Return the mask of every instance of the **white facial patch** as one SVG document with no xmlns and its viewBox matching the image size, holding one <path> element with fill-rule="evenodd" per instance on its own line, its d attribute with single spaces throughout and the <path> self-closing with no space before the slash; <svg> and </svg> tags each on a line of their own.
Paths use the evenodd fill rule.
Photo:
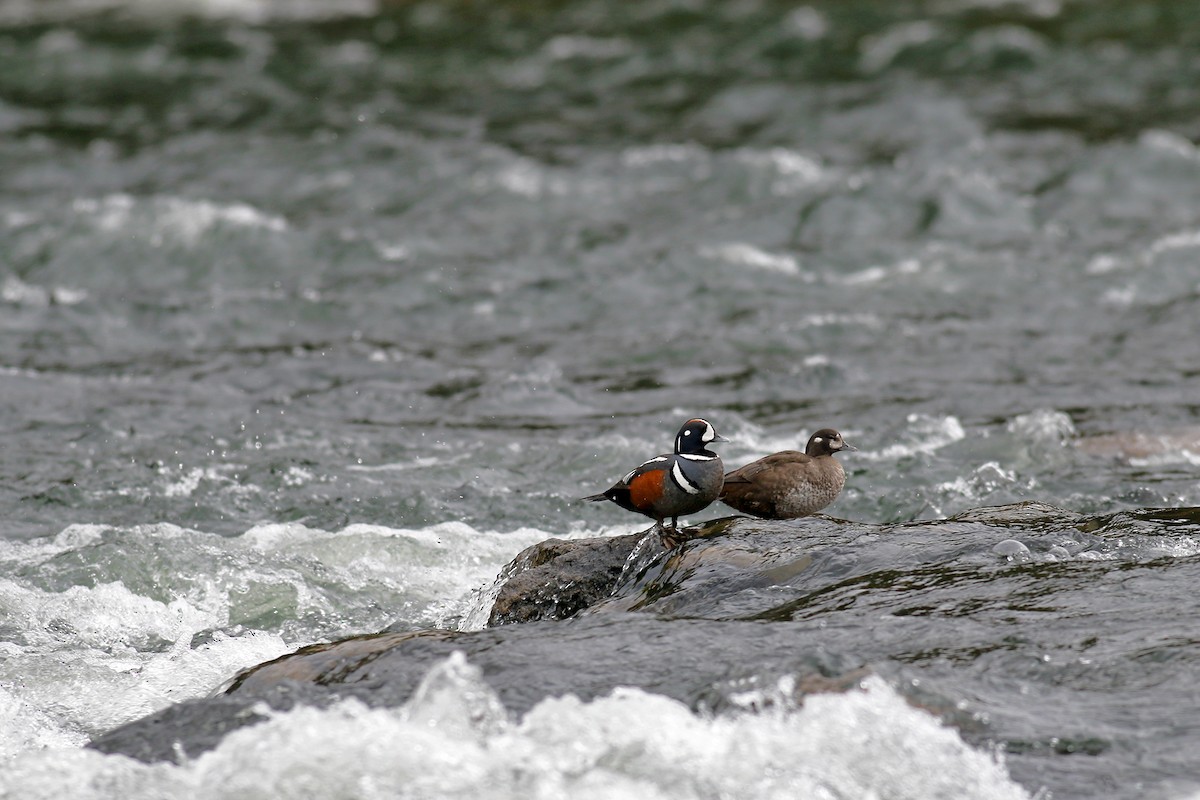
<svg viewBox="0 0 1200 800">
<path fill-rule="evenodd" d="M 672 466 L 671 474 L 673 479 L 679 487 L 689 494 L 698 494 L 701 490 L 689 481 L 683 473 L 678 462 Z"/>
<path fill-rule="evenodd" d="M 707 443 L 715 440 L 717 435 L 712 425 L 706 422 L 706 429 L 702 440 Z"/>
</svg>

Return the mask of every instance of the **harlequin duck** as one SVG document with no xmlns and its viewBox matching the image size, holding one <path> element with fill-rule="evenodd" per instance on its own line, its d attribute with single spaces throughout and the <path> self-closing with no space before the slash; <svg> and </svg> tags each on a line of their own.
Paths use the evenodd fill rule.
<svg viewBox="0 0 1200 800">
<path fill-rule="evenodd" d="M 836 499 L 846 482 L 843 467 L 832 455 L 837 451 L 858 449 L 844 441 L 839 431 L 826 428 L 813 433 L 804 452 L 788 451 L 778 452 L 748 464 L 727 474 L 720 496 L 721 500 L 738 511 L 768 519 L 789 519 L 810 515 L 826 507 Z"/>
<path fill-rule="evenodd" d="M 722 487 L 724 469 L 720 457 L 708 449 L 709 444 L 729 441 L 718 434 L 710 423 L 703 419 L 695 418 L 687 421 L 676 435 L 673 454 L 658 455 L 631 471 L 603 493 L 583 498 L 588 501 L 610 500 L 625 509 L 643 514 L 656 520 L 659 528 L 669 516 L 672 530 L 676 528 L 678 517 L 702 510 L 716 500 Z"/>
</svg>

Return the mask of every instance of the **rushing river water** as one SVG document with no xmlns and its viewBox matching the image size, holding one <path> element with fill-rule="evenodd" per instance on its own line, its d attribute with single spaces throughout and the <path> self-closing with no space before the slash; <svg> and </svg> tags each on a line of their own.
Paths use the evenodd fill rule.
<svg viewBox="0 0 1200 800">
<path fill-rule="evenodd" d="M 1200 3 L 1039 0 L 918 3 L 676 0 L 395 4 L 314 0 L 0 0 L 0 694 L 0 796 L 14 797 L 348 797 L 935 797 L 1190 797 L 1200 793 L 1198 704 L 1200 519 L 1146 509 L 1200 507 Z M 930 595 L 924 606 L 891 584 L 865 579 L 850 602 L 796 600 L 805 584 L 781 580 L 779 602 L 695 613 L 785 626 L 817 609 L 833 643 L 880 667 L 861 692 L 824 696 L 785 712 L 708 715 L 653 693 L 627 689 L 597 700 L 549 699 L 517 720 L 420 697 L 403 713 L 352 706 L 291 711 L 192 763 L 148 766 L 81 748 L 92 737 L 171 703 L 208 694 L 238 670 L 317 641 L 383 629 L 472 626 L 480 591 L 519 549 L 545 538 L 631 532 L 645 524 L 616 508 L 575 502 L 669 445 L 681 421 L 695 414 L 715 422 L 728 466 L 800 444 L 817 427 L 836 426 L 860 451 L 844 455 L 848 488 L 827 513 L 862 525 L 828 546 L 861 548 L 864 569 Z M 937 540 L 904 526 L 1023 500 L 1063 510 L 999 521 L 996 541 Z M 960 720 L 906 705 L 914 679 L 963 712 Z M 486 694 L 467 662 L 444 666 L 462 695 Z"/>
</svg>

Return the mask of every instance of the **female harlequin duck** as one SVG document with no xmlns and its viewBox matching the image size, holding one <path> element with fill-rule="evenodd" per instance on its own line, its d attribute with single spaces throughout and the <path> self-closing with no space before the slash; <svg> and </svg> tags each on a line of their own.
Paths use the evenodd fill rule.
<svg viewBox="0 0 1200 800">
<path fill-rule="evenodd" d="M 826 507 L 836 499 L 845 484 L 845 474 L 841 465 L 832 455 L 837 451 L 858 449 L 845 442 L 838 431 L 826 428 L 816 431 L 807 442 L 806 452 L 784 451 L 772 454 L 726 474 L 720 499 L 738 511 L 768 519 L 788 519 L 810 515 Z"/>
<path fill-rule="evenodd" d="M 722 487 L 724 470 L 720 457 L 708 449 L 708 444 L 729 441 L 717 433 L 711 424 L 703 419 L 695 418 L 687 421 L 679 431 L 675 440 L 674 453 L 656 456 L 634 469 L 603 493 L 583 498 L 589 501 L 610 500 L 623 508 L 652 517 L 661 528 L 666 517 L 671 519 L 671 529 L 675 530 L 679 516 L 700 511 L 716 500 Z"/>
</svg>

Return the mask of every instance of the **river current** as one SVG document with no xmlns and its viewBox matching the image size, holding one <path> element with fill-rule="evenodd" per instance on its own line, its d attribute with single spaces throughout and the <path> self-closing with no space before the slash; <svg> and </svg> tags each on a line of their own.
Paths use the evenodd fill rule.
<svg viewBox="0 0 1200 800">
<path fill-rule="evenodd" d="M 0 0 L 0 728 L 0 796 L 9 797 L 698 797 L 1196 797 L 1200 792 L 1197 692 L 1200 537 L 1200 398 L 1200 3 L 1109 0 L 909 3 L 674 0 L 462 3 L 307 0 Z M 781 580 L 777 604 L 714 596 L 703 618 L 820 623 L 832 645 L 878 666 L 860 689 L 791 708 L 711 714 L 644 690 L 548 700 L 517 718 L 462 709 L 486 690 L 469 662 L 451 658 L 402 713 L 346 705 L 282 713 L 193 762 L 150 766 L 84 749 L 89 738 L 180 700 L 208 695 L 239 670 L 315 642 L 384 629 L 477 628 L 484 589 L 517 551 L 544 538 L 632 533 L 647 523 L 607 504 L 578 503 L 669 444 L 682 421 L 698 414 L 715 423 L 729 467 L 802 443 L 817 427 L 836 427 L 860 450 L 842 455 L 848 486 L 826 513 L 862 526 L 814 547 L 851 548 L 879 579 L 802 600 L 811 585 Z M 983 542 L 963 534 L 980 518 L 1004 534 Z M 1026 502 L 1033 511 L 990 517 L 989 507 Z M 716 505 L 690 522 L 728 514 Z"/>
</svg>

